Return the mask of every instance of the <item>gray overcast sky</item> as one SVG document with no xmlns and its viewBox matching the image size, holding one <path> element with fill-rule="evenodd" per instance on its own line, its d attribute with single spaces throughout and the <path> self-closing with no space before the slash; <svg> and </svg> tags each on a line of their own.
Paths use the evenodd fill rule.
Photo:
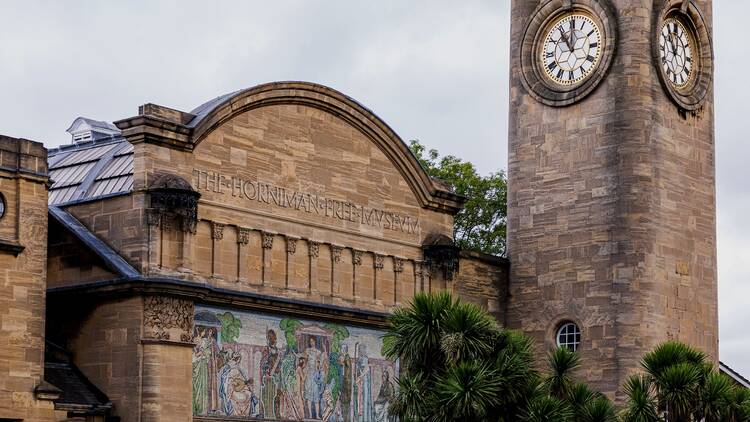
<svg viewBox="0 0 750 422">
<path fill-rule="evenodd" d="M 377 113 L 405 139 L 419 138 L 426 145 L 471 161 L 484 173 L 506 168 L 509 35 L 509 0 L 477 1 L 330 0 L 326 1 L 134 1 L 126 2 L 76 1 L 27 1 L 0 2 L 0 133 L 42 141 L 49 147 L 70 141 L 65 130 L 77 115 L 111 121 L 136 115 L 138 105 L 151 102 L 187 111 L 209 99 L 234 90 L 276 80 L 305 80 L 325 84 L 352 96 Z M 747 165 L 748 147 L 742 143 L 750 89 L 742 73 L 750 64 L 746 43 L 732 39 L 744 33 L 747 1 L 715 0 L 714 9 L 716 70 L 716 121 L 721 359 L 750 377 L 750 288 L 742 266 L 750 261 L 750 187 L 740 176 Z"/>
</svg>

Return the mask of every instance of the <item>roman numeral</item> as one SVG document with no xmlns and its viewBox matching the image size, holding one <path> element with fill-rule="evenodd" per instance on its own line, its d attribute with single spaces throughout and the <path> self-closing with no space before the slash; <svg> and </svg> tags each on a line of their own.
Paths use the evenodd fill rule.
<svg viewBox="0 0 750 422">
<path fill-rule="evenodd" d="M 684 79 L 682 74 L 679 75 L 680 83 L 680 84 L 684 83 Z"/>
<path fill-rule="evenodd" d="M 555 71 L 553 70 L 557 67 L 557 63 L 555 62 L 551 62 L 553 63 L 550 63 L 548 67 L 550 71 Z"/>
<path fill-rule="evenodd" d="M 593 28 L 587 35 L 587 37 L 590 37 L 593 33 L 594 35 L 595 30 Z"/>
<path fill-rule="evenodd" d="M 593 56 L 589 55 L 588 55 L 586 59 L 588 61 L 593 63 L 595 59 Z"/>
<path fill-rule="evenodd" d="M 688 63 L 692 62 L 692 61 L 691 57 L 686 57 L 685 61 L 686 59 L 686 63 L 687 61 Z"/>
<path fill-rule="evenodd" d="M 546 58 L 552 58 L 554 55 L 554 53 L 552 52 L 547 52 L 546 54 Z"/>
<path fill-rule="evenodd" d="M 594 48 L 598 46 L 598 43 L 596 42 L 592 43 L 588 46 L 591 48 Z"/>
<path fill-rule="evenodd" d="M 559 69 L 557 74 L 557 78 L 560 79 L 561 79 L 564 73 L 565 72 L 561 69 Z"/>
</svg>

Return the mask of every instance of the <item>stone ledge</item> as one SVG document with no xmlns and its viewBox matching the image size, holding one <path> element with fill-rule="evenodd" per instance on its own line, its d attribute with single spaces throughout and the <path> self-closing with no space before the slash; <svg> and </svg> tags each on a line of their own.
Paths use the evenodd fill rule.
<svg viewBox="0 0 750 422">
<path fill-rule="evenodd" d="M 10 253 L 14 255 L 14 256 L 18 256 L 26 247 L 15 241 L 4 240 L 0 240 L 0 253 Z"/>
</svg>

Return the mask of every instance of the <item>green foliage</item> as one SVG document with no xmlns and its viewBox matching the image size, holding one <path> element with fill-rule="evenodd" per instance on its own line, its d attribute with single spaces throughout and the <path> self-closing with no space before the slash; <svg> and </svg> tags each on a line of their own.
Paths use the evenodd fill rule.
<svg viewBox="0 0 750 422">
<path fill-rule="evenodd" d="M 555 369 L 548 375 L 543 377 L 534 369 L 533 342 L 521 333 L 501 328 L 490 315 L 473 304 L 453 299 L 447 292 L 434 294 L 417 294 L 407 308 L 397 308 L 389 318 L 389 326 L 383 338 L 383 355 L 390 359 L 401 358 L 400 385 L 390 410 L 403 421 L 563 421 L 610 422 L 615 411 L 608 399 L 582 385 L 573 383 L 571 372 L 578 364 L 578 356 L 569 351 L 554 351 L 551 356 L 557 356 Z M 551 395 L 553 390 L 561 397 Z"/>
<path fill-rule="evenodd" d="M 643 357 L 641 364 L 646 373 L 630 377 L 623 388 L 628 399 L 621 416 L 622 422 L 729 422 L 750 421 L 750 394 L 747 389 L 735 386 L 732 380 L 720 373 L 708 362 L 705 354 L 684 344 L 677 342 L 665 342 Z"/>
<path fill-rule="evenodd" d="M 448 184 L 454 192 L 467 198 L 464 208 L 456 215 L 454 223 L 454 238 L 458 246 L 464 249 L 468 249 L 501 256 L 505 250 L 507 199 L 507 184 L 504 172 L 499 171 L 483 177 L 479 174 L 473 164 L 450 155 L 441 157 L 434 148 L 428 151 L 418 140 L 411 140 L 409 146 L 412 152 L 429 175 Z"/>
<path fill-rule="evenodd" d="M 284 332 L 287 345 L 288 349 L 291 350 L 298 351 L 298 347 L 295 332 L 302 324 L 299 320 L 287 318 L 280 320 L 279 326 Z"/>
<path fill-rule="evenodd" d="M 579 355 L 569 349 L 564 347 L 553 349 L 548 355 L 548 365 L 551 371 L 545 380 L 545 384 L 551 395 L 560 399 L 568 398 L 572 391 L 573 384 L 572 377 L 572 372 L 580 366 L 580 359 Z"/>
<path fill-rule="evenodd" d="M 225 313 L 217 315 L 217 316 L 222 326 L 221 333 L 221 338 L 222 342 L 227 343 L 235 343 L 239 335 L 242 325 L 241 321 L 234 316 L 231 312 L 223 312 Z"/>
<path fill-rule="evenodd" d="M 521 420 L 525 422 L 567 422 L 572 420 L 573 414 L 568 404 L 564 401 L 551 396 L 543 395 L 538 395 L 532 399 L 528 407 L 521 416 Z"/>
</svg>

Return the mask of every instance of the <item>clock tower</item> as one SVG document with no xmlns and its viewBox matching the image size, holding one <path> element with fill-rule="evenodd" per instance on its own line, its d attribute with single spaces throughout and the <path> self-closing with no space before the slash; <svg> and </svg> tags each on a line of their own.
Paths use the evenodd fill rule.
<svg viewBox="0 0 750 422">
<path fill-rule="evenodd" d="M 577 349 L 583 358 L 581 376 L 613 398 L 627 376 L 637 371 L 641 356 L 662 341 L 677 340 L 693 345 L 718 361 L 717 286 L 715 207 L 715 168 L 712 85 L 711 0 L 513 0 L 511 14 L 511 76 L 509 142 L 508 255 L 512 264 L 507 326 L 523 330 L 535 339 L 542 352 L 559 344 Z"/>
</svg>

